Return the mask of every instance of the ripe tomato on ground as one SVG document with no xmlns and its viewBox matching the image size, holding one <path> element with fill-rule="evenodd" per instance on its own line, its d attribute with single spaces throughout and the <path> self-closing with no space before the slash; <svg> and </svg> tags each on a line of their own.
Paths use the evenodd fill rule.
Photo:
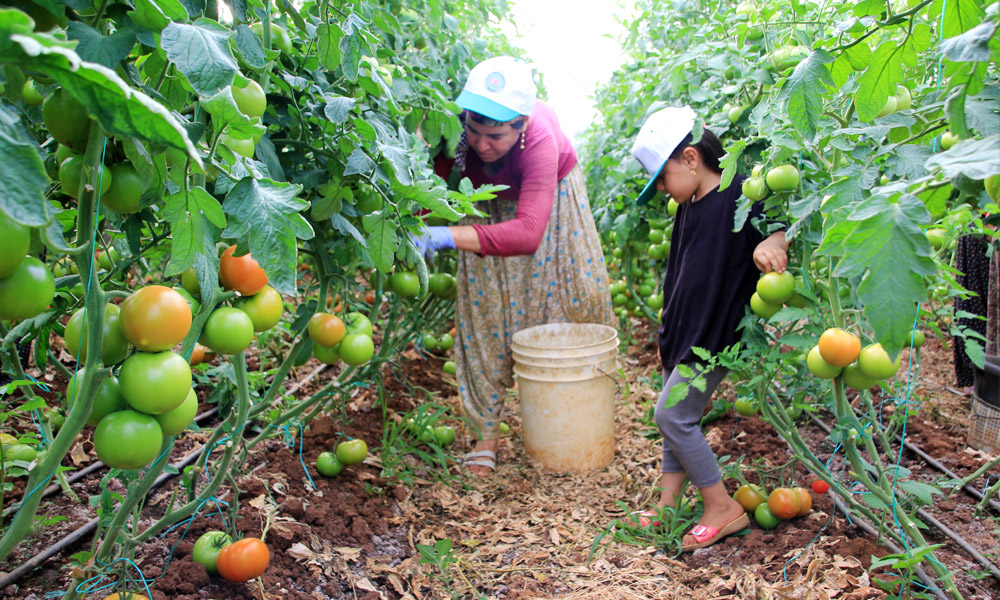
<svg viewBox="0 0 1000 600">
<path fill-rule="evenodd" d="M 148 285 L 135 291 L 122 302 L 120 314 L 120 324 L 125 337 L 142 352 L 160 352 L 171 348 L 183 340 L 190 329 L 192 318 L 191 308 L 183 296 L 173 289 L 162 285 Z"/>
<path fill-rule="evenodd" d="M 234 582 L 245 582 L 260 576 L 265 572 L 269 564 L 270 553 L 266 544 L 258 538 L 245 538 L 223 547 L 217 554 L 216 563 L 219 574 L 229 581 Z"/>
<path fill-rule="evenodd" d="M 828 328 L 820 337 L 817 345 L 820 355 L 827 363 L 836 367 L 845 367 L 856 360 L 861 350 L 861 343 L 858 337 L 851 333 L 839 328 Z"/>
<path fill-rule="evenodd" d="M 830 490 L 830 484 L 823 480 L 814 480 L 811 485 L 813 492 L 820 494 L 824 494 Z"/>
<path fill-rule="evenodd" d="M 261 291 L 268 282 L 267 276 L 264 270 L 249 253 L 238 257 L 233 255 L 237 246 L 233 245 L 226 249 L 220 258 L 219 280 L 226 289 L 238 291 L 242 296 L 251 296 Z"/>
<path fill-rule="evenodd" d="M 143 468 L 152 463 L 159 455 L 162 442 L 162 430 L 154 417 L 134 410 L 124 410 L 111 413 L 102 419 L 95 430 L 93 438 L 94 447 L 98 458 L 109 467 L 124 470 L 133 470 Z"/>
<path fill-rule="evenodd" d="M 768 506 L 771 512 L 777 517 L 784 520 L 791 519 L 797 515 L 800 509 L 800 500 L 798 495 L 793 489 L 787 488 L 777 488 L 771 492 L 768 498 Z"/>
<path fill-rule="evenodd" d="M 748 512 L 754 511 L 759 505 L 767 502 L 767 498 L 760 486 L 753 484 L 741 485 L 734 494 L 734 499 Z"/>
<path fill-rule="evenodd" d="M 803 487 L 796 487 L 792 490 L 797 494 L 799 502 L 799 509 L 796 516 L 801 517 L 806 515 L 812 509 L 812 498 L 807 488 Z"/>
<path fill-rule="evenodd" d="M 221 550 L 233 542 L 232 538 L 226 533 L 222 531 L 208 531 L 200 536 L 194 545 L 192 552 L 192 557 L 194 561 L 203 565 L 208 572 L 214 574 L 218 573 L 217 562 L 218 555 Z"/>
</svg>

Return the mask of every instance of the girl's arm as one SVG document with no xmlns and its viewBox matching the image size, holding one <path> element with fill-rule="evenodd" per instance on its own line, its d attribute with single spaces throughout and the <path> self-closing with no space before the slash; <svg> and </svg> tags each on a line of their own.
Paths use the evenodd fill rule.
<svg viewBox="0 0 1000 600">
<path fill-rule="evenodd" d="M 789 244 L 786 239 L 784 231 L 777 231 L 758 244 L 753 253 L 753 259 L 757 267 L 761 272 L 766 273 L 773 270 L 779 273 L 784 272 L 787 266 L 788 260 L 787 253 Z"/>
</svg>

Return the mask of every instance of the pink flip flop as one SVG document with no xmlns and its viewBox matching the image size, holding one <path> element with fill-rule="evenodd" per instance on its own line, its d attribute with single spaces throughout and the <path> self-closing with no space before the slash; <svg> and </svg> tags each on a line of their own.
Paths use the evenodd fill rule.
<svg viewBox="0 0 1000 600">
<path fill-rule="evenodd" d="M 696 543 L 682 546 L 680 551 L 685 552 L 709 546 L 730 535 L 749 527 L 749 517 L 744 513 L 729 522 L 720 529 L 711 526 L 697 525 L 690 530 L 689 534 L 695 539 Z"/>
<path fill-rule="evenodd" d="M 660 512 L 654 509 L 649 509 L 644 511 L 635 511 L 629 514 L 624 523 L 632 527 L 641 528 L 653 527 L 656 528 L 660 527 L 663 523 L 659 520 Z"/>
</svg>

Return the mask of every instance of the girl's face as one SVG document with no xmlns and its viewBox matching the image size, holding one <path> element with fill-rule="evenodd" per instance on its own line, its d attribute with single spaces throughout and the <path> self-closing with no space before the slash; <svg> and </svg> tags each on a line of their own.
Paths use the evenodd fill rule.
<svg viewBox="0 0 1000 600">
<path fill-rule="evenodd" d="M 687 202 L 696 194 L 700 181 L 692 171 L 692 166 L 687 164 L 683 155 L 680 159 L 668 159 L 657 181 L 657 189 L 666 194 L 680 205 Z"/>
<path fill-rule="evenodd" d="M 493 163 L 506 156 L 517 142 L 526 124 L 519 129 L 515 129 L 508 122 L 498 126 L 489 126 L 477 123 L 470 118 L 466 118 L 465 123 L 466 134 L 470 146 L 484 163 Z"/>
</svg>

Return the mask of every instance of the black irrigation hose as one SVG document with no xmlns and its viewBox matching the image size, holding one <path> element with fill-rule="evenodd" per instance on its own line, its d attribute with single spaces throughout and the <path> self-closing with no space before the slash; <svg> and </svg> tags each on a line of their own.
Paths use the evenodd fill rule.
<svg viewBox="0 0 1000 600">
<path fill-rule="evenodd" d="M 941 463 L 930 456 L 907 440 L 902 440 L 901 436 L 896 435 L 897 442 L 901 441 L 906 449 L 912 452 L 936 469 L 956 481 L 960 481 L 962 478 L 951 471 Z M 984 493 L 977 489 L 970 484 L 965 484 L 963 490 L 978 500 L 983 500 Z M 988 504 L 1000 513 L 1000 502 L 991 499 Z"/>
<path fill-rule="evenodd" d="M 923 508 L 918 508 L 917 515 L 926 522 L 937 529 L 969 554 L 976 562 L 989 571 L 994 578 L 1000 581 L 1000 570 L 988 559 L 973 547 L 956 532 L 934 517 Z M 826 424 L 813 415 L 811 419 L 829 435 L 832 431 Z M 939 469 L 957 479 L 953 474 L 949 474 L 948 470 L 938 463 Z M 840 502 L 838 498 L 834 496 L 835 502 Z M 897 554 L 901 551 L 893 549 Z M 852 517 L 852 521 L 858 518 Z M 874 534 L 874 530 L 870 531 Z M 890 540 L 885 540 L 890 543 Z"/>
</svg>

